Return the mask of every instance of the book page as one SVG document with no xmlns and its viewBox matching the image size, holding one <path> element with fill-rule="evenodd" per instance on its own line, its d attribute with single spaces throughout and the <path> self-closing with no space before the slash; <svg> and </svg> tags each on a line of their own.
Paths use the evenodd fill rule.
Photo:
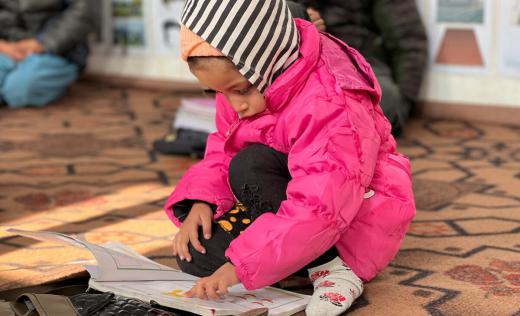
<svg viewBox="0 0 520 316">
<path fill-rule="evenodd" d="M 47 242 L 55 242 L 69 245 L 81 248 L 88 248 L 81 241 L 71 236 L 55 232 L 39 231 L 30 231 L 12 228 L 7 229 L 7 231 L 12 233 L 31 238 L 37 240 Z"/>
<path fill-rule="evenodd" d="M 42 241 L 48 241 L 62 243 L 85 248 L 93 254 L 98 264 L 97 266 L 85 266 L 91 277 L 99 281 L 116 281 L 149 280 L 195 280 L 198 278 L 172 268 L 155 262 L 145 257 L 126 247 L 121 246 L 117 247 L 112 244 L 111 248 L 93 244 L 81 239 L 58 233 L 39 231 L 38 232 L 15 229 L 12 228 L 7 231 Z"/>
<path fill-rule="evenodd" d="M 118 282 L 102 282 L 90 281 L 89 286 L 93 288 L 104 292 L 109 291 L 122 295 L 137 298 L 148 302 L 152 300 L 161 305 L 192 312 L 202 315 L 235 315 L 239 313 L 259 308 L 269 308 L 269 315 L 290 315 L 304 309 L 310 298 L 309 296 L 282 290 L 270 287 L 253 291 L 248 291 L 241 285 L 234 286 L 229 289 L 230 295 L 216 301 L 208 301 L 195 298 L 185 298 L 183 294 L 192 288 L 195 282 L 186 281 Z"/>
</svg>

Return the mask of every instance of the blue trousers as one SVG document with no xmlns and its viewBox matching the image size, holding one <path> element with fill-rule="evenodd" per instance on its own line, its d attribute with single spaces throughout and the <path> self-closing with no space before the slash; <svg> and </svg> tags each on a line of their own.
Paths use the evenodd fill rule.
<svg viewBox="0 0 520 316">
<path fill-rule="evenodd" d="M 26 106 L 42 106 L 46 105 L 62 96 L 68 87 L 76 80 L 79 74 L 79 67 L 66 59 L 59 56 L 50 54 L 32 55 L 17 63 L 6 55 L 0 53 L 0 99 L 4 101 L 9 107 L 16 108 Z"/>
</svg>

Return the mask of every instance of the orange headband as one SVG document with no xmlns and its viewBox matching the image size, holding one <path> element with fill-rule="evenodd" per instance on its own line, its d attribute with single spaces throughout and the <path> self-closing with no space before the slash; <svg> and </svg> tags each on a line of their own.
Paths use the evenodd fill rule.
<svg viewBox="0 0 520 316">
<path fill-rule="evenodd" d="M 181 55 L 182 59 L 186 61 L 190 57 L 217 57 L 224 56 L 221 52 L 212 46 L 207 42 L 190 30 L 183 25 L 181 25 L 180 36 L 180 41 Z"/>
</svg>

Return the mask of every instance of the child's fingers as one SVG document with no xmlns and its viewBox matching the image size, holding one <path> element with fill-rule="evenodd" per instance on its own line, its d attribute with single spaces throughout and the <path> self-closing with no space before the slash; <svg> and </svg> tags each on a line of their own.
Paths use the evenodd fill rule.
<svg viewBox="0 0 520 316">
<path fill-rule="evenodd" d="M 228 292 L 228 286 L 225 282 L 221 281 L 222 282 L 219 282 L 218 286 L 218 290 L 221 295 L 226 295 L 230 294 Z"/>
<path fill-rule="evenodd" d="M 217 284 L 213 283 L 207 283 L 205 287 L 208 298 L 212 300 L 219 300 L 220 298 L 220 297 L 217 292 Z"/>
<path fill-rule="evenodd" d="M 186 294 L 187 297 L 196 297 L 200 299 L 207 300 L 208 297 L 207 296 L 202 282 L 199 280 L 195 286 L 187 293 Z"/>
<path fill-rule="evenodd" d="M 176 256 L 180 256 L 180 240 L 181 238 L 180 233 L 178 233 L 173 240 L 172 245 L 173 251 L 173 255 Z"/>
<path fill-rule="evenodd" d="M 186 259 L 189 263 L 191 260 L 191 256 L 189 250 L 188 244 L 189 242 L 189 238 L 187 241 L 183 241 L 180 246 L 180 256 L 181 260 Z"/>
<path fill-rule="evenodd" d="M 182 260 L 187 259 L 187 255 L 189 255 L 189 251 L 187 245 L 188 241 L 190 240 L 186 238 L 185 239 L 183 235 L 179 235 L 174 239 L 175 247 L 174 245 L 176 255 Z"/>
<path fill-rule="evenodd" d="M 191 298 L 194 296 L 193 289 L 193 288 L 183 294 L 184 297 Z"/>
<path fill-rule="evenodd" d="M 172 241 L 172 252 L 173 256 L 177 256 L 177 253 L 176 242 L 174 238 Z"/>
<path fill-rule="evenodd" d="M 206 252 L 205 248 L 202 245 L 199 240 L 197 231 L 194 231 L 190 233 L 190 241 L 193 247 L 199 252 L 205 254 Z"/>
<path fill-rule="evenodd" d="M 212 219 L 210 216 L 201 216 L 201 220 L 203 233 L 205 239 L 207 240 L 211 238 Z"/>
</svg>

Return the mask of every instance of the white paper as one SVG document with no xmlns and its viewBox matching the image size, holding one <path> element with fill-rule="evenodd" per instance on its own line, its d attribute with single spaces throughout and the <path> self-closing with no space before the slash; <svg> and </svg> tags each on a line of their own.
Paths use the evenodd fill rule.
<svg viewBox="0 0 520 316">
<path fill-rule="evenodd" d="M 182 128 L 187 129 L 209 133 L 213 133 L 216 129 L 215 118 L 213 117 L 204 117 L 199 115 L 195 115 L 191 113 L 188 113 L 180 111 L 176 115 L 173 124 L 173 129 L 180 129 Z"/>
<path fill-rule="evenodd" d="M 186 98 L 181 100 L 181 104 L 176 114 L 173 124 L 173 129 L 178 129 L 182 128 L 211 133 L 217 130 L 215 117 L 216 115 L 216 103 L 215 99 L 203 98 Z"/>
</svg>

